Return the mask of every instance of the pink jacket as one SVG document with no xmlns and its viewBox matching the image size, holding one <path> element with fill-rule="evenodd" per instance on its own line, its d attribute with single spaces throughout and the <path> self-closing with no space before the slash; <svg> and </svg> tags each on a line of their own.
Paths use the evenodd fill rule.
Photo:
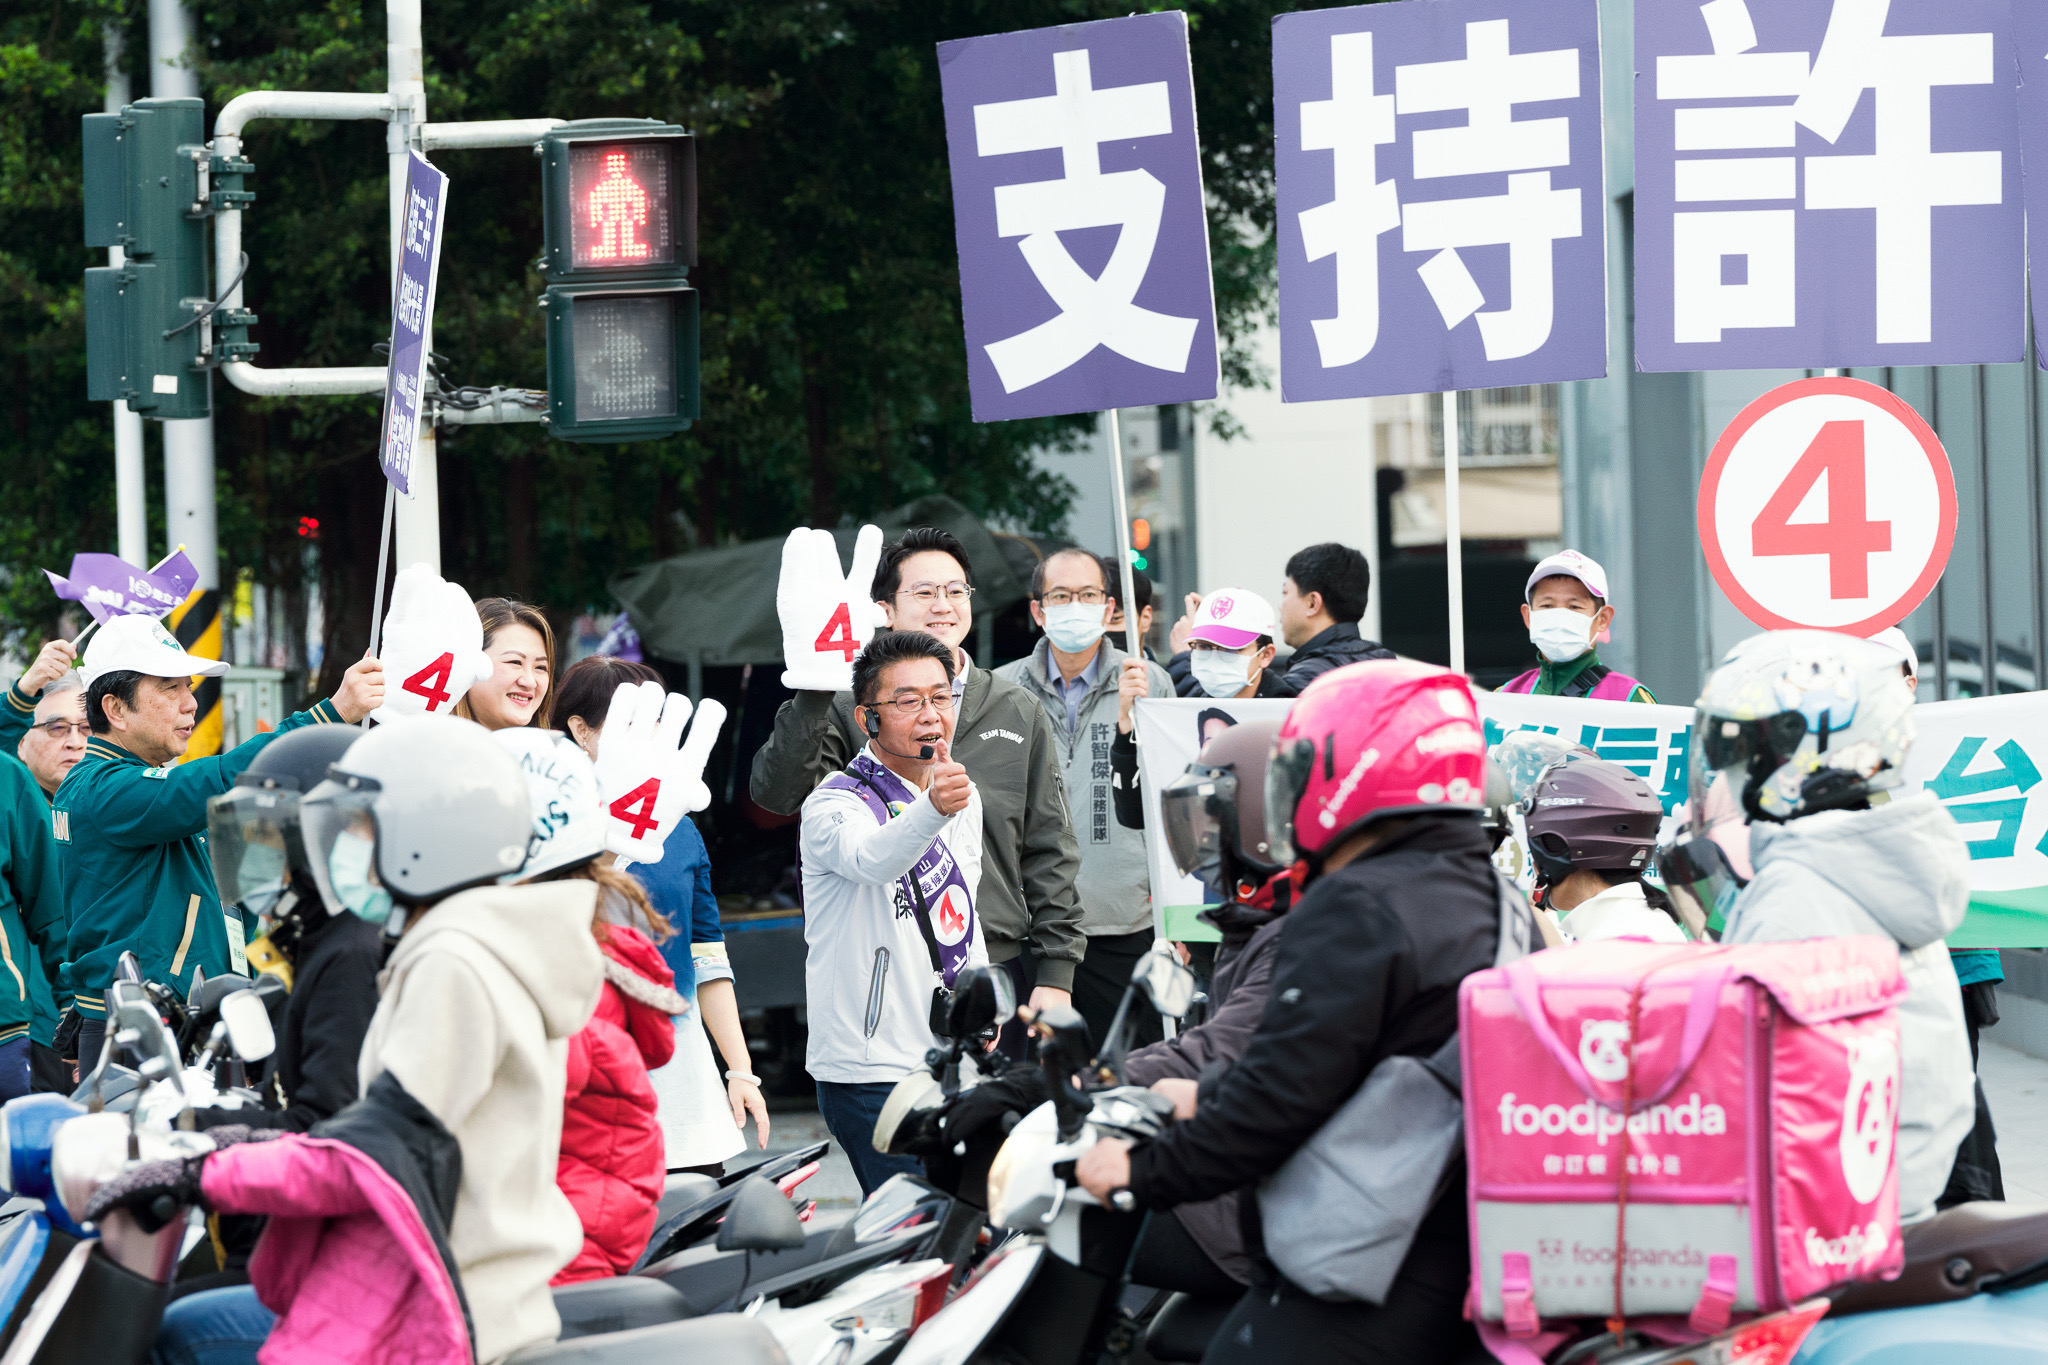
<svg viewBox="0 0 2048 1365">
<path fill-rule="evenodd" d="M 206 1161 L 201 1188 L 209 1206 L 220 1211 L 270 1216 L 248 1268 L 261 1303 L 281 1316 L 257 1357 L 266 1365 L 468 1365 L 474 1358 L 457 1289 L 406 1191 L 366 1154 L 343 1142 L 294 1134 L 224 1148 Z"/>
</svg>

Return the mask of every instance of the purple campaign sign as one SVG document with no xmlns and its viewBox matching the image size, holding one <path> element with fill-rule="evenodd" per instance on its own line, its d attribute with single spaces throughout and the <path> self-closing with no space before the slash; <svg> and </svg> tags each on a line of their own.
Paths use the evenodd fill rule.
<svg viewBox="0 0 2048 1365">
<path fill-rule="evenodd" d="M 1993 363 L 2020 360 L 2024 346 L 2021 176 L 2011 0 L 1635 0 L 1635 241 L 1637 366 L 1646 371 Z"/>
<path fill-rule="evenodd" d="M 2048 5 L 2036 1 L 2019 5 L 2014 18 L 2020 83 L 2018 101 L 2021 152 L 2024 160 L 2025 213 L 2032 228 L 2029 244 L 2036 338 L 2040 338 L 2048 303 L 2043 300 L 2043 291 L 2048 291 L 2048 278 L 2041 273 L 2048 268 Z M 2043 353 L 2037 340 L 2036 351 L 2040 367 L 2048 370 L 2048 353 Z"/>
<path fill-rule="evenodd" d="M 1204 205 L 1185 15 L 1159 13 L 947 42 L 938 45 L 956 221 L 973 414 L 980 422 L 1209 399 L 1217 394 L 1218 360 Z"/>
<path fill-rule="evenodd" d="M 403 231 L 400 240 L 400 259 L 393 304 L 393 317 L 380 463 L 387 479 L 402 493 L 410 493 L 426 379 L 427 344 L 436 286 L 448 178 L 415 152 L 410 157 Z"/>
<path fill-rule="evenodd" d="M 1278 16 L 1273 28 L 1282 400 L 1308 401 L 1598 378 L 1608 373 L 1598 0 L 1408 0 Z"/>
<path fill-rule="evenodd" d="M 197 571 L 181 548 L 152 569 L 142 569 L 110 553 L 75 553 L 68 577 L 44 570 L 58 598 L 80 602 L 96 621 L 102 622 L 113 616 L 137 614 L 161 618 L 185 600 L 197 583 Z"/>
</svg>

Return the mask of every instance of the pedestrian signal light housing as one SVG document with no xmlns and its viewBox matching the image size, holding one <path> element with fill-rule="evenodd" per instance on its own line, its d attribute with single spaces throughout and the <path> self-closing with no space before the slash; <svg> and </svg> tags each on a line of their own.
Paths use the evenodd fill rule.
<svg viewBox="0 0 2048 1365">
<path fill-rule="evenodd" d="M 549 284 L 541 300 L 548 339 L 549 431 L 562 439 L 594 443 L 657 439 L 685 430 L 699 414 L 699 304 L 687 275 L 696 262 L 695 143 L 685 129 L 648 120 L 587 120 L 550 129 L 537 146 L 543 163 L 544 248 L 539 268 Z"/>
</svg>

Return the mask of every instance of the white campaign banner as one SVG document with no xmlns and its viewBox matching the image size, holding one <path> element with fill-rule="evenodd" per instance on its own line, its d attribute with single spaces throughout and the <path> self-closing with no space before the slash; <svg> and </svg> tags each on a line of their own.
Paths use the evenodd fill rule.
<svg viewBox="0 0 2048 1365">
<path fill-rule="evenodd" d="M 2048 726 L 2048 692 L 1921 704 L 1914 712 L 1919 734 L 1907 762 L 1904 790 L 1930 789 L 1962 826 L 1974 862 L 1971 916 L 1949 942 L 1956 947 L 2048 946 Z M 1534 729 L 1560 735 L 1638 773 L 1658 792 L 1668 813 L 1686 800 L 1693 711 L 1688 707 L 1481 692 L 1476 694 L 1489 746 L 1514 730 Z M 1180 774 L 1218 728 L 1245 720 L 1283 718 L 1291 703 L 1281 700 L 1154 699 L 1138 702 L 1136 713 L 1156 930 L 1172 938 L 1212 939 L 1216 934 L 1194 918 L 1205 902 L 1200 882 L 1174 868 L 1160 821 L 1157 792 Z"/>
</svg>

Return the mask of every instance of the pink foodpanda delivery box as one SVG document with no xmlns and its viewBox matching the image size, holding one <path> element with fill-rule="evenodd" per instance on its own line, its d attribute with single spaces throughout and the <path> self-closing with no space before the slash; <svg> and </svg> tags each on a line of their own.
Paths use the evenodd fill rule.
<svg viewBox="0 0 2048 1365">
<path fill-rule="evenodd" d="M 1722 1331 L 1732 1312 L 1779 1310 L 1843 1280 L 1894 1277 L 1902 1266 L 1894 1157 L 1900 1071 L 1895 1003 L 1906 991 L 1893 942 L 1857 937 L 1734 946 L 1607 941 L 1542 952 L 1466 978 L 1459 991 L 1475 1313 L 1521 1338 L 1537 1333 L 1542 1317 L 1686 1316 L 1700 1333 Z"/>
</svg>

